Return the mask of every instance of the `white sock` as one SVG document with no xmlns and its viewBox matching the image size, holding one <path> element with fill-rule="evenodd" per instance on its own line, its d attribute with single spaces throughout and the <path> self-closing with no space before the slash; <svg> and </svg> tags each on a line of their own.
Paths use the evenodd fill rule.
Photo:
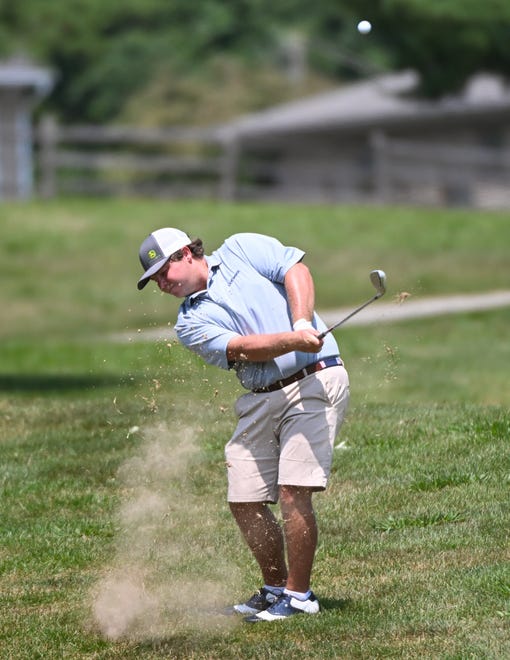
<svg viewBox="0 0 510 660">
<path fill-rule="evenodd" d="M 284 588 L 282 587 L 272 586 L 270 585 L 264 584 L 264 588 L 266 589 L 275 595 L 280 596 L 283 592 Z"/>
<path fill-rule="evenodd" d="M 286 588 L 285 587 L 284 592 L 285 594 L 290 595 L 295 598 L 301 601 L 307 601 L 310 596 L 312 592 L 309 589 L 308 591 L 304 593 L 300 592 L 292 591 Z"/>
</svg>

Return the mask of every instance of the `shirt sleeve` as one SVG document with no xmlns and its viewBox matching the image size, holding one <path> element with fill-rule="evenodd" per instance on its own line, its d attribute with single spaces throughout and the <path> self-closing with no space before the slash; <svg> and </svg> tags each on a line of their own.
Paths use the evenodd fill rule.
<svg viewBox="0 0 510 660">
<path fill-rule="evenodd" d="M 283 284 L 287 271 L 304 257 L 305 253 L 298 248 L 283 245 L 280 241 L 272 237 L 259 234 L 235 234 L 225 241 L 227 248 L 238 255 L 261 275 L 273 282 Z"/>
<path fill-rule="evenodd" d="M 225 322 L 218 318 L 218 312 L 223 310 L 215 309 L 215 323 L 208 321 L 204 314 L 188 314 L 184 312 L 179 313 L 175 329 L 179 341 L 186 347 L 198 355 L 209 364 L 227 370 L 231 367 L 227 359 L 227 347 L 230 340 L 239 334 L 227 326 L 229 319 L 225 317 Z"/>
</svg>

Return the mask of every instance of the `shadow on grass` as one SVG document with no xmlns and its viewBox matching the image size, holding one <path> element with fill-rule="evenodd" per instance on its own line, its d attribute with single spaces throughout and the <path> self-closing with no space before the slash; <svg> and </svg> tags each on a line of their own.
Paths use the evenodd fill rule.
<svg viewBox="0 0 510 660">
<path fill-rule="evenodd" d="M 123 385 L 129 385 L 132 383 L 116 375 L 66 374 L 0 374 L 0 391 L 9 392 L 43 393 L 52 392 L 61 392 L 91 389 Z"/>
</svg>

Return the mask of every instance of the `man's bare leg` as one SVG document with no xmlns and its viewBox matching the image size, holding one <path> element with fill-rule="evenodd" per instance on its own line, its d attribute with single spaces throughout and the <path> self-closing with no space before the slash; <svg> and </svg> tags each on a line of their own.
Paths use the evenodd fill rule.
<svg viewBox="0 0 510 660">
<path fill-rule="evenodd" d="M 230 503 L 230 509 L 247 543 L 260 567 L 265 584 L 273 586 L 285 586 L 287 578 L 287 570 L 285 558 L 284 536 L 279 524 L 269 507 L 263 503 Z"/>
<path fill-rule="evenodd" d="M 291 486 L 280 486 L 280 502 L 283 520 L 288 562 L 288 576 L 286 586 L 289 590 L 304 593 L 309 590 L 311 576 L 318 536 L 316 520 L 312 504 L 312 491 L 306 488 Z"/>
</svg>

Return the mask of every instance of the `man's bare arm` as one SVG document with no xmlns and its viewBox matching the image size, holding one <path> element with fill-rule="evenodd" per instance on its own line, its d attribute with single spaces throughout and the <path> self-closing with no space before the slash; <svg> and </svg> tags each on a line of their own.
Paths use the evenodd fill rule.
<svg viewBox="0 0 510 660">
<path fill-rule="evenodd" d="M 300 262 L 290 268 L 285 275 L 284 283 L 292 316 L 292 322 L 294 323 L 300 319 L 311 321 L 313 316 L 315 301 L 314 283 L 310 272 L 307 266 Z"/>
<path fill-rule="evenodd" d="M 315 353 L 321 350 L 324 341 L 317 338 L 318 332 L 314 330 L 302 330 L 294 332 L 290 331 L 286 332 L 266 334 L 258 334 L 236 337 L 229 342 L 227 348 L 227 359 L 231 362 L 241 361 L 260 362 L 268 361 L 291 351 L 298 351 L 310 353 Z"/>
</svg>

